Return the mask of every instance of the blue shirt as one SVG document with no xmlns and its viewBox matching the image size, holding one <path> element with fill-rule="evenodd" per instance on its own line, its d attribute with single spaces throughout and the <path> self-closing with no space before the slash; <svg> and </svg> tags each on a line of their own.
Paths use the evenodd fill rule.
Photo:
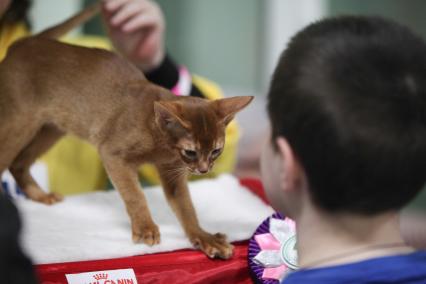
<svg viewBox="0 0 426 284">
<path fill-rule="evenodd" d="M 362 284 L 367 283 L 376 284 L 387 283 L 422 284 L 426 284 L 426 251 L 419 251 L 408 254 L 383 257 L 342 265 L 311 269 L 301 270 L 291 273 L 280 283 L 285 284 L 318 284 L 351 283 Z"/>
</svg>

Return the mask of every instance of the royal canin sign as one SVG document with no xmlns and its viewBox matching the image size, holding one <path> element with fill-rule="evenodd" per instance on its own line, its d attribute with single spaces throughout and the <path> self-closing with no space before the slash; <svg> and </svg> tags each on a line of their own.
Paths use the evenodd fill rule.
<svg viewBox="0 0 426 284">
<path fill-rule="evenodd" d="M 135 275 L 133 269 L 122 269 L 118 270 L 100 271 L 73 274 L 67 274 L 66 277 L 69 284 L 137 284 L 137 280 Z"/>
</svg>

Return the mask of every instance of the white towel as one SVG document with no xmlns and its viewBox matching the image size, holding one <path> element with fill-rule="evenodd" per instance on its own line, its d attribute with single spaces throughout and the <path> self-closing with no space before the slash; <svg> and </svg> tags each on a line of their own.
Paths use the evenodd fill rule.
<svg viewBox="0 0 426 284">
<path fill-rule="evenodd" d="M 131 231 L 130 222 L 123 203 L 117 191 L 99 192 L 66 197 L 63 202 L 50 206 L 45 205 L 21 198 L 14 201 L 20 211 L 24 226 L 22 234 L 22 243 L 24 248 L 36 264 L 106 259 L 170 251 L 192 247 L 185 235 L 176 218 L 166 201 L 162 190 L 158 187 L 152 187 L 144 190 L 154 222 L 159 226 L 161 235 L 161 243 L 152 247 L 142 244 L 134 244 L 131 239 Z M 248 239 L 263 220 L 274 212 L 273 210 L 247 189 L 241 186 L 235 177 L 228 175 L 223 175 L 215 179 L 197 181 L 189 184 L 191 195 L 201 226 L 210 233 L 221 232 L 227 234 L 229 241 L 238 241 Z"/>
</svg>

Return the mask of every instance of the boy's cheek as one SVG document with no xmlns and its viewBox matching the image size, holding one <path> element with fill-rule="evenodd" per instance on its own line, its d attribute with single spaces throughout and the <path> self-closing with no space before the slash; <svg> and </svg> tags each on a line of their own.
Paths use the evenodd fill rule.
<svg viewBox="0 0 426 284">
<path fill-rule="evenodd" d="M 269 163 L 271 162 L 270 159 L 268 151 L 268 147 L 267 142 L 264 142 L 262 147 L 260 160 L 260 164 L 261 178 L 266 192 L 269 187 L 270 179 L 271 178 L 269 174 L 268 175 L 270 164 L 267 163 L 269 159 Z"/>
<path fill-rule="evenodd" d="M 279 166 L 277 161 L 278 157 L 278 153 L 274 155 L 271 145 L 267 142 L 263 145 L 260 162 L 261 166 L 261 176 L 267 198 L 273 207 L 278 210 L 277 205 L 279 204 L 275 204 L 279 199 L 280 186 L 279 181 Z"/>
</svg>

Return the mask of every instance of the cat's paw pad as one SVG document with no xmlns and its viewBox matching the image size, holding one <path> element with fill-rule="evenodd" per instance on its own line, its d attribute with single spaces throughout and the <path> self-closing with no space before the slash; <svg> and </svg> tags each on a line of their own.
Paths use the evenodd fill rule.
<svg viewBox="0 0 426 284">
<path fill-rule="evenodd" d="M 160 243 L 160 233 L 157 225 L 153 224 L 151 225 L 142 227 L 141 229 L 137 231 L 133 231 L 132 236 L 132 238 L 134 243 L 143 243 L 152 246 Z"/>
<path fill-rule="evenodd" d="M 191 243 L 197 248 L 201 249 L 208 257 L 213 258 L 229 259 L 233 254 L 233 245 L 232 245 L 226 241 L 226 235 L 219 233 L 213 235 L 208 233 L 203 232 L 192 236 L 190 238 Z"/>
</svg>

